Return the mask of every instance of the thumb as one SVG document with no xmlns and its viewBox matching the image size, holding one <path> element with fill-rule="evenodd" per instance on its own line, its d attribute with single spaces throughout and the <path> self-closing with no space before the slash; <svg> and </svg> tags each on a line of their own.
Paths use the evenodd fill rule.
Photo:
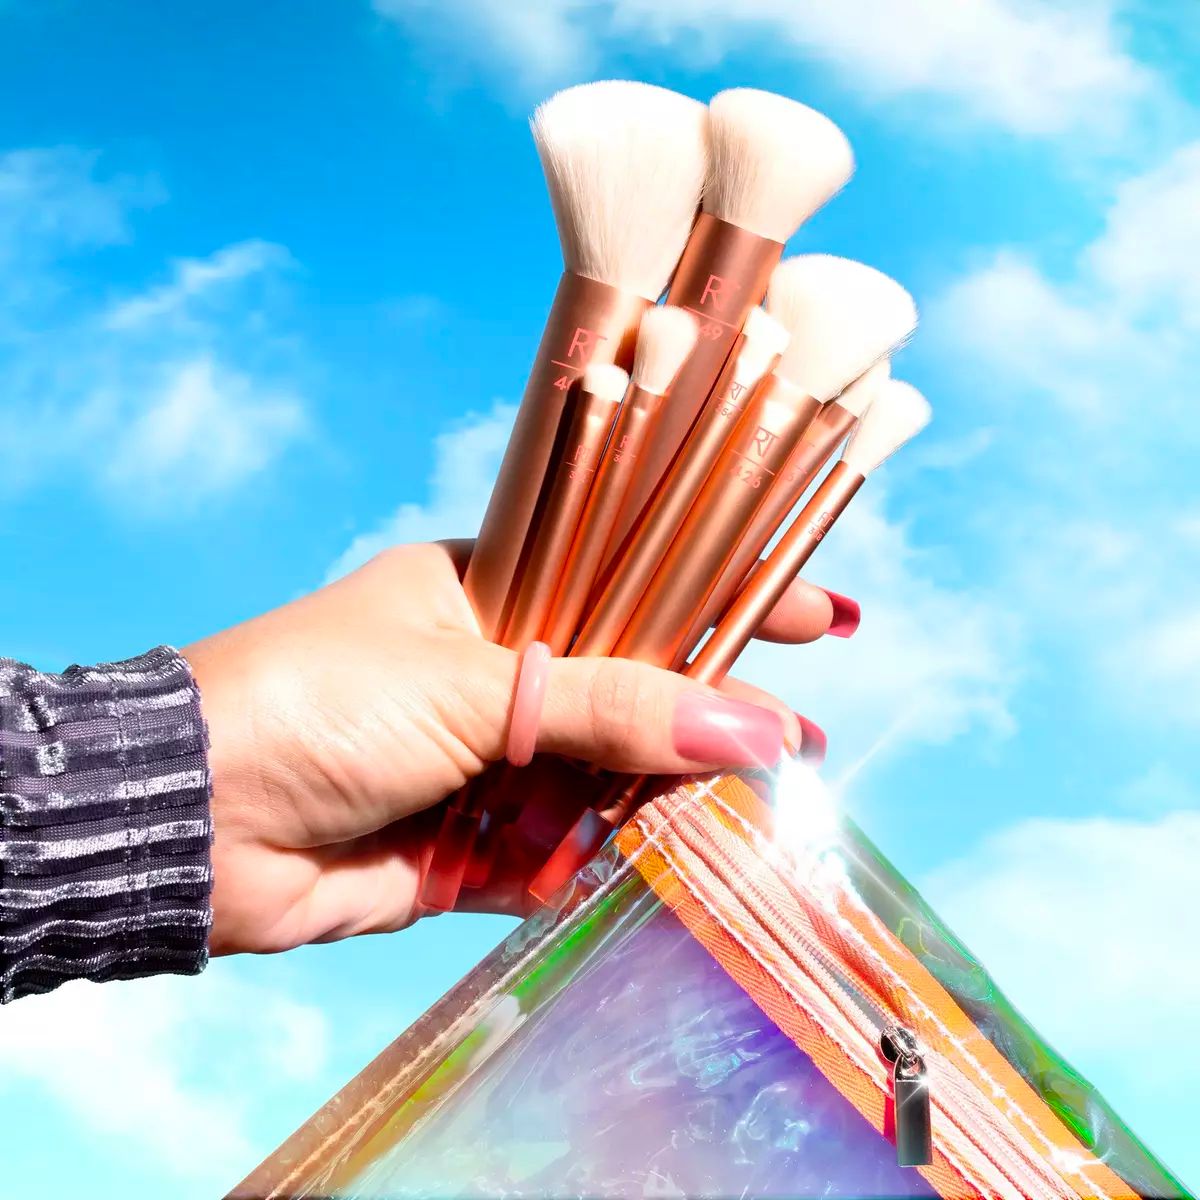
<svg viewBox="0 0 1200 1200">
<path fill-rule="evenodd" d="M 685 774 L 721 767 L 773 767 L 783 754 L 785 733 L 782 717 L 773 710 L 732 698 L 677 674 L 637 662 L 613 658 L 553 659 L 538 733 L 537 750 L 580 759 L 620 773 Z"/>
</svg>

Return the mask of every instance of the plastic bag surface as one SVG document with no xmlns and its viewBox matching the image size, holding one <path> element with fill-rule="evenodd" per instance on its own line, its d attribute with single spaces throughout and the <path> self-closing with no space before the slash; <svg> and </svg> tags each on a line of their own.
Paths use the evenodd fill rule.
<svg viewBox="0 0 1200 1200">
<path fill-rule="evenodd" d="M 1187 1194 L 1081 1077 L 1057 1057 L 1011 1007 L 988 975 L 856 828 L 823 807 L 819 788 L 778 808 L 804 817 L 784 824 L 760 787 L 725 778 L 687 787 L 644 808 L 609 850 L 548 907 L 533 916 L 230 1194 L 235 1197 L 393 1197 L 678 1196 L 801 1197 L 968 1196 L 1157 1197 Z M 920 1126 L 928 1120 L 929 1161 L 902 1166 Z"/>
</svg>

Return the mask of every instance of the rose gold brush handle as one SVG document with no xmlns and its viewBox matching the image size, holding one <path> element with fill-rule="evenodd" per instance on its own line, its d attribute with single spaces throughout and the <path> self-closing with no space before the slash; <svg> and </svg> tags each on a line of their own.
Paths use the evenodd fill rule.
<svg viewBox="0 0 1200 1200">
<path fill-rule="evenodd" d="M 590 362 L 615 362 L 627 369 L 631 364 L 638 323 L 649 302 L 644 298 L 568 272 L 562 276 L 481 528 L 463 581 L 484 635 L 492 639 L 500 629 L 549 460 L 560 426 L 567 390 Z"/>
<path fill-rule="evenodd" d="M 708 640 L 683 674 L 714 687 L 724 678 L 757 629 L 787 589 L 864 482 L 863 476 L 837 463 Z M 530 884 L 529 895 L 544 903 L 601 849 L 608 837 L 638 807 L 652 781 L 650 777 L 616 779 L 602 798 L 578 819 Z"/>
<path fill-rule="evenodd" d="M 688 677 L 712 684 L 725 676 L 761 624 L 778 602 L 862 485 L 865 477 L 838 461 L 776 546 L 684 672 Z"/>
<path fill-rule="evenodd" d="M 545 480 L 545 494 L 534 540 L 523 560 L 520 584 L 499 642 L 509 648 L 521 650 L 539 637 L 563 560 L 567 554 L 597 466 L 612 429 L 617 403 L 579 388 L 566 435 L 557 451 L 559 460 L 550 463 Z M 436 911 L 449 911 L 455 904 L 476 847 L 480 821 L 493 789 L 483 777 L 474 780 L 449 801 L 421 889 L 421 904 Z"/>
<path fill-rule="evenodd" d="M 736 343 L 749 312 L 765 296 L 769 279 L 783 252 L 783 245 L 701 212 L 672 280 L 666 302 L 693 312 L 701 322 L 700 340 L 672 386 L 671 396 L 662 413 L 653 443 L 648 447 L 620 520 L 618 539 L 623 540 L 665 476 L 716 383 Z"/>
<path fill-rule="evenodd" d="M 615 426 L 588 495 L 541 638 L 556 656 L 565 653 L 575 632 L 602 564 L 641 454 L 662 405 L 663 396 L 632 386 L 622 406 Z"/>
<path fill-rule="evenodd" d="M 681 643 L 682 650 L 671 665 L 681 671 L 688 655 L 728 609 L 747 580 L 771 539 L 859 419 L 835 400 L 827 403 L 816 416 L 791 454 L 784 469 L 771 484 L 765 502 L 754 517 L 749 530 L 740 542 L 698 617 Z"/>
<path fill-rule="evenodd" d="M 714 463 L 713 469 L 613 649 L 614 655 L 669 668 L 727 563 L 770 493 L 771 484 L 784 470 L 793 451 L 821 406 L 818 401 L 778 376 L 771 376 L 746 406 L 734 434 Z"/>
<path fill-rule="evenodd" d="M 571 653 L 573 657 L 608 656 L 612 651 L 692 507 L 702 491 L 718 457 L 733 436 L 743 414 L 766 383 L 747 390 L 739 389 L 728 371 L 725 386 L 709 400 L 667 474 L 632 531 L 612 559 Z"/>
<path fill-rule="evenodd" d="M 540 638 L 553 608 L 553 601 L 604 451 L 612 433 L 619 403 L 580 389 L 563 447 L 561 461 L 551 463 L 547 474 L 548 492 L 528 556 L 523 558 L 519 586 L 499 643 L 519 651 Z"/>
</svg>

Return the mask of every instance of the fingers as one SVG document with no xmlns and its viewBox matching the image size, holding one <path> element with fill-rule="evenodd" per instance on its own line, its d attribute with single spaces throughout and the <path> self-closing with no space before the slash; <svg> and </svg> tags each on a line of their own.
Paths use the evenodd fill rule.
<svg viewBox="0 0 1200 1200">
<path fill-rule="evenodd" d="M 757 631 L 756 637 L 767 642 L 795 644 L 812 642 L 826 635 L 849 637 L 857 630 L 861 617 L 861 609 L 854 600 L 811 584 L 798 578 L 791 585 Z"/>
<path fill-rule="evenodd" d="M 818 640 L 821 636 L 851 637 L 861 621 L 861 607 L 851 598 L 797 578 L 761 625 L 756 635 L 758 639 L 774 643 L 803 644 Z M 464 575 L 474 544 L 474 539 L 444 539 L 437 544 L 449 558 L 460 579 Z"/>
<path fill-rule="evenodd" d="M 435 544 L 441 547 L 451 560 L 460 579 L 465 575 L 466 569 L 476 540 L 469 538 L 458 538 L 456 539 L 442 539 Z"/>
<path fill-rule="evenodd" d="M 537 750 L 582 759 L 606 769 L 624 773 L 684 774 L 724 767 L 774 766 L 783 754 L 787 729 L 777 701 L 767 707 L 716 691 L 667 671 L 618 658 L 555 659 L 550 665 L 548 686 L 537 739 Z"/>
<path fill-rule="evenodd" d="M 774 711 L 783 723 L 785 748 L 793 753 L 801 747 L 803 740 L 803 731 L 799 718 L 782 700 L 763 689 L 747 682 L 732 678 L 727 678 L 717 687 L 721 694 L 742 702 Z"/>
</svg>

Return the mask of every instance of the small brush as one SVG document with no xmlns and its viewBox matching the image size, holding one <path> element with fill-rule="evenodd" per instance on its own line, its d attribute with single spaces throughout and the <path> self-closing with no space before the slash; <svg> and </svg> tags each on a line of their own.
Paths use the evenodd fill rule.
<svg viewBox="0 0 1200 1200">
<path fill-rule="evenodd" d="M 693 451 L 720 416 L 709 406 L 616 563 L 607 587 L 584 625 L 573 654 L 614 654 L 664 666 L 672 665 L 682 643 L 779 472 L 820 406 L 911 334 L 917 319 L 912 297 L 896 282 L 865 264 L 826 255 L 804 255 L 786 261 L 775 272 L 768 297 L 769 310 L 792 335 L 774 374 L 724 424 L 725 428 L 698 457 Z"/>
<path fill-rule="evenodd" d="M 499 643 L 519 651 L 541 637 L 560 578 L 617 417 L 618 409 L 631 379 L 624 369 L 609 363 L 592 363 L 585 369 L 565 439 L 555 461 L 554 454 L 546 475 L 544 502 L 540 503 L 540 519 L 526 555 L 522 559 L 519 586 Z"/>
<path fill-rule="evenodd" d="M 692 314 L 673 306 L 658 306 L 648 309 L 640 324 L 629 392 L 625 396 L 611 438 L 593 482 L 568 555 L 540 639 L 549 645 L 554 655 L 564 654 L 573 638 L 593 584 L 606 558 L 606 552 L 631 480 L 635 477 L 644 446 L 653 435 L 654 422 L 679 370 L 695 346 L 698 335 L 698 321 Z"/>
<path fill-rule="evenodd" d="M 811 556 L 869 475 L 927 426 L 931 418 L 931 408 L 924 396 L 909 384 L 889 379 L 853 432 L 843 454 L 710 637 L 686 671 L 689 676 L 710 683 L 726 673 Z"/>
<path fill-rule="evenodd" d="M 694 659 L 682 673 L 710 686 L 717 686 L 847 506 L 867 477 L 927 425 L 932 414 L 927 400 L 911 385 L 889 380 L 861 420 L 840 460 L 833 468 Z M 609 836 L 636 809 L 649 784 L 648 776 L 615 782 L 602 799 L 581 815 L 530 884 L 529 893 L 543 903 L 600 850 Z"/>
<path fill-rule="evenodd" d="M 499 642 L 511 649 L 522 650 L 538 637 L 560 567 L 568 552 L 599 460 L 609 439 L 616 413 L 629 381 L 628 373 L 614 364 L 592 362 L 583 373 L 566 434 L 546 475 L 542 515 L 522 568 L 521 585 Z M 422 880 L 421 903 L 430 910 L 447 911 L 455 904 L 475 849 L 481 816 L 494 787 L 505 787 L 507 771 L 497 780 L 475 779 L 448 803 L 432 856 Z"/>
<path fill-rule="evenodd" d="M 645 309 L 657 300 L 672 275 L 692 227 L 708 167 L 708 117 L 705 105 L 665 89 L 638 83 L 608 80 L 567 89 L 544 103 L 533 116 L 533 135 L 545 174 L 562 249 L 565 268 L 488 507 L 463 582 L 485 637 L 494 637 L 502 624 L 570 387 L 591 361 L 631 365 L 636 328 Z"/>
<path fill-rule="evenodd" d="M 588 605 L 588 614 L 571 653 L 576 656 L 609 655 L 695 499 L 699 496 L 719 454 L 732 435 L 743 412 L 781 358 L 792 332 L 765 309 L 751 309 L 736 355 L 732 357 L 671 467 L 629 532 L 618 542 L 615 534 Z"/>
<path fill-rule="evenodd" d="M 777 531 L 839 446 L 853 429 L 879 393 L 889 375 L 889 362 L 885 360 L 870 368 L 835 399 L 826 403 L 808 427 L 778 476 L 769 486 L 767 496 L 722 574 L 720 580 L 681 645 L 693 648 L 727 610 Z M 682 669 L 685 653 L 682 662 L 678 654 L 673 665 L 675 669 Z"/>
<path fill-rule="evenodd" d="M 701 342 L 676 383 L 671 403 L 664 411 L 657 438 L 645 458 L 641 476 L 630 496 L 630 521 L 620 531 L 622 538 L 647 503 L 712 391 L 751 309 L 760 302 L 785 244 L 798 228 L 846 184 L 854 169 L 853 153 L 845 136 L 827 117 L 790 99 L 756 89 L 731 89 L 717 94 L 709 104 L 711 164 L 700 216 L 672 281 L 668 302 L 694 311 L 701 320 Z"/>
</svg>

